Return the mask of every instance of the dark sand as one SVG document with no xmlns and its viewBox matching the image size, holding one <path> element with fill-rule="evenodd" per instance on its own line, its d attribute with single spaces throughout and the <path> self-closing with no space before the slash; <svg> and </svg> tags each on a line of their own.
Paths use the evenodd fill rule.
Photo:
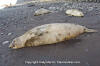
<svg viewBox="0 0 100 66">
<path fill-rule="evenodd" d="M 60 11 L 59 8 L 57 11 L 59 12 L 47 14 L 39 16 L 34 16 L 34 10 L 39 8 L 42 6 L 36 5 L 32 5 L 30 6 L 29 4 L 24 6 L 14 7 L 10 8 L 6 8 L 2 10 L 0 10 L 0 46 L 0 66 L 68 66 L 99 66 L 100 64 L 100 8 L 99 6 L 100 4 L 95 3 L 89 3 L 89 7 L 92 7 L 94 8 L 91 10 L 87 10 L 87 5 L 86 3 L 84 7 L 82 5 L 82 3 L 81 2 L 80 7 L 82 7 L 82 10 L 85 14 L 85 16 L 81 18 L 82 17 L 75 17 L 67 16 L 64 12 L 64 10 Z M 9 41 L 11 42 L 14 38 L 19 36 L 21 35 L 28 30 L 34 27 L 45 24 L 49 24 L 47 23 L 75 23 L 86 26 L 89 28 L 92 28 L 98 30 L 98 32 L 96 33 L 86 33 L 76 38 L 71 40 L 58 43 L 57 44 L 49 45 L 34 47 L 29 47 L 16 50 L 13 50 L 8 47 L 9 45 L 9 43 L 5 44 L 1 44 L 5 41 Z M 78 64 L 72 63 L 74 64 L 55 64 L 57 63 L 51 64 L 29 64 L 24 62 L 27 61 L 42 61 L 40 60 L 47 61 L 80 61 L 80 63 Z M 43 7 L 47 8 L 50 7 L 50 4 L 47 4 L 48 6 L 43 5 Z M 8 37 L 8 33 L 13 33 L 9 36 Z M 92 6 L 94 5 L 92 4 L 96 5 L 95 7 Z M 58 4 L 55 5 L 58 7 Z M 78 4 L 73 4 L 76 5 Z M 51 6 L 53 6 L 52 4 Z"/>
</svg>

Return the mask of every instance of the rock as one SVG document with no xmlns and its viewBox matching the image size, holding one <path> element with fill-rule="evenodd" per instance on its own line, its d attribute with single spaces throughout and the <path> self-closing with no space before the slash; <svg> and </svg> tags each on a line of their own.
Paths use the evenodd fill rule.
<svg viewBox="0 0 100 66">
<path fill-rule="evenodd" d="M 88 52 L 88 49 L 85 49 L 86 52 Z"/>
<path fill-rule="evenodd" d="M 12 33 L 8 33 L 8 36 L 12 35 Z"/>
<path fill-rule="evenodd" d="M 9 43 L 9 41 L 4 41 L 2 44 L 4 45 Z"/>
<path fill-rule="evenodd" d="M 92 11 L 93 9 L 93 7 L 89 7 L 88 10 L 88 11 Z"/>
<path fill-rule="evenodd" d="M 4 33 L 1 33 L 2 36 Z"/>
<path fill-rule="evenodd" d="M 56 10 L 56 8 L 54 7 L 49 7 L 50 10 Z"/>
<path fill-rule="evenodd" d="M 48 2 L 52 1 L 56 1 L 54 0 L 38 0 L 41 2 L 47 2 L 50 1 Z"/>
<path fill-rule="evenodd" d="M 86 64 L 87 66 L 91 66 L 90 65 L 87 61 Z"/>
</svg>

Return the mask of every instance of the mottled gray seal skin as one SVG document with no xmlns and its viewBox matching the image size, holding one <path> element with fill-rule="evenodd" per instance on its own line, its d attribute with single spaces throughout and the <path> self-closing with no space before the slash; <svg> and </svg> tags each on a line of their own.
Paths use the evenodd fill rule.
<svg viewBox="0 0 100 66">
<path fill-rule="evenodd" d="M 15 49 L 21 48 L 29 46 L 37 46 L 49 44 L 52 44 L 66 40 L 68 40 L 78 36 L 79 35 L 85 32 L 96 32 L 96 30 L 86 28 L 86 27 L 79 25 L 68 23 L 53 23 L 51 24 L 47 24 L 36 27 L 28 31 L 24 34 L 23 35 L 16 38 L 15 38 L 9 46 L 10 48 Z"/>
</svg>

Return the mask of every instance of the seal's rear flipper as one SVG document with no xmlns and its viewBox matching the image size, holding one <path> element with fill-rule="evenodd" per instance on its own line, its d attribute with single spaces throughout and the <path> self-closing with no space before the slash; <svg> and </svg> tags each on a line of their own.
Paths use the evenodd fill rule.
<svg viewBox="0 0 100 66">
<path fill-rule="evenodd" d="M 86 28 L 85 31 L 86 32 L 99 32 L 97 30 L 91 29 Z"/>
</svg>

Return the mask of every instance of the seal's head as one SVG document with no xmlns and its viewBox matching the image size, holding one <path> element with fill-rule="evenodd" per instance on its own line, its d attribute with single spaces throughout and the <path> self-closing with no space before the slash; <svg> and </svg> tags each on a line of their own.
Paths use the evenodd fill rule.
<svg viewBox="0 0 100 66">
<path fill-rule="evenodd" d="M 24 47 L 24 46 L 21 40 L 19 39 L 21 38 L 15 38 L 9 46 L 10 48 L 15 49 L 21 48 Z"/>
</svg>

